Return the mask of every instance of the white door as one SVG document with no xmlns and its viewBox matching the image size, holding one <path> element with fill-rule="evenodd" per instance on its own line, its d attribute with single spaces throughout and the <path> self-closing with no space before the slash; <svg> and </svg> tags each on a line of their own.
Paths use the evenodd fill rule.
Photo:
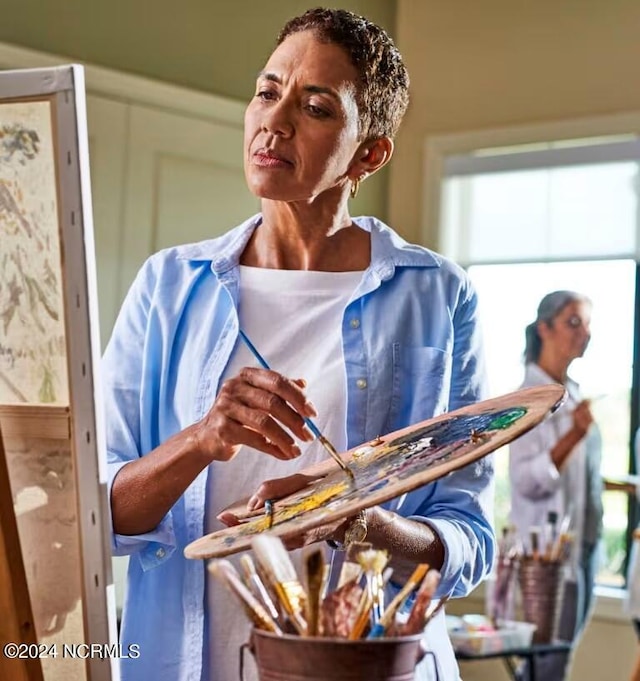
<svg viewBox="0 0 640 681">
<path fill-rule="evenodd" d="M 220 235 L 258 211 L 258 201 L 245 186 L 242 158 L 242 129 L 238 126 L 136 105 L 131 107 L 127 180 L 121 272 L 121 298 L 125 293 L 139 267 L 149 254 L 168 246 L 211 238 Z"/>
<path fill-rule="evenodd" d="M 90 94 L 87 98 L 87 109 L 93 213 L 101 339 L 103 349 L 110 334 L 121 301 L 119 288 L 120 272 L 120 254 L 122 250 L 122 222 L 123 218 L 127 143 L 127 118 L 129 114 L 129 105 Z"/>
</svg>

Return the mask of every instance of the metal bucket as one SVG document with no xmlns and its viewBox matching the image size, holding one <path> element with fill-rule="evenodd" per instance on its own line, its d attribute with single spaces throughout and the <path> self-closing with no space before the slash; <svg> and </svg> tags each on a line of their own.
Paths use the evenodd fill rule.
<svg viewBox="0 0 640 681">
<path fill-rule="evenodd" d="M 278 636 L 261 630 L 253 629 L 250 642 L 241 649 L 240 676 L 243 681 L 243 663 L 245 646 L 251 651 L 257 664 L 259 681 L 363 681 L 413 681 L 416 664 L 427 654 L 421 644 L 421 635 L 367 640 L 349 641 L 345 639 L 314 637 L 303 637 L 290 635 Z"/>
<path fill-rule="evenodd" d="M 521 562 L 519 568 L 519 580 L 522 597 L 523 614 L 525 620 L 537 626 L 533 636 L 533 643 L 550 643 L 555 639 L 557 630 L 563 587 L 563 565 L 559 562 L 551 562 L 524 558 Z"/>
</svg>

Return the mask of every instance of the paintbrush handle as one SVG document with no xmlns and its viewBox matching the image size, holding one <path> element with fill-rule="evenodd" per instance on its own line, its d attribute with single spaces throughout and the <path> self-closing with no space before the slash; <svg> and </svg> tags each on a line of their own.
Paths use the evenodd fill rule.
<svg viewBox="0 0 640 681">
<path fill-rule="evenodd" d="M 239 328 L 239 335 L 256 360 L 264 370 L 271 370 L 271 368 L 264 358 L 250 340 L 243 330 Z M 318 427 L 313 422 L 310 418 L 303 416 L 304 421 L 315 437 L 319 439 L 323 438 L 322 434 Z"/>
<path fill-rule="evenodd" d="M 392 622 L 398 610 L 402 607 L 412 591 L 416 588 L 424 578 L 429 568 L 429 564 L 420 564 L 415 569 L 409 579 L 392 601 L 384 612 L 381 617 L 374 625 L 367 638 L 372 639 L 381 637 Z"/>
<path fill-rule="evenodd" d="M 440 600 L 436 606 L 429 612 L 426 614 L 424 623 L 425 627 L 438 613 L 445 605 L 448 601 L 450 597 L 449 595 L 444 595 Z"/>
<path fill-rule="evenodd" d="M 270 366 L 268 364 L 247 336 L 242 329 L 239 329 L 239 334 L 241 338 L 254 357 L 263 369 L 270 370 Z"/>
<path fill-rule="evenodd" d="M 277 622 L 279 614 L 265 586 L 257 572 L 252 557 L 246 554 L 241 557 L 240 562 L 245 572 L 246 581 L 249 587 L 266 608 L 273 619 Z"/>
<path fill-rule="evenodd" d="M 367 591 L 364 591 L 358 608 L 356 620 L 352 630 L 349 634 L 348 640 L 356 640 L 360 638 L 366 627 L 370 618 L 370 613 L 373 603 L 371 596 Z"/>
<path fill-rule="evenodd" d="M 416 594 L 415 600 L 406 621 L 401 628 L 402 635 L 409 635 L 421 632 L 424 627 L 425 616 L 430 604 L 434 593 L 438 586 L 440 579 L 440 573 L 436 570 L 429 570 L 425 576 Z"/>
<path fill-rule="evenodd" d="M 247 615 L 256 627 L 276 634 L 282 636 L 282 631 L 278 625 L 242 581 L 236 570 L 228 560 L 218 560 L 209 564 L 208 568 L 209 572 L 224 583 L 229 589 L 240 601 Z"/>
<path fill-rule="evenodd" d="M 310 418 L 303 416 L 305 423 L 314 436 L 318 439 L 325 449 L 341 468 L 353 479 L 354 477 L 351 470 L 341 458 L 335 448 L 327 438 L 323 436 L 320 430 Z M 259 352 L 242 329 L 239 329 L 239 335 L 256 360 L 264 370 L 271 370 L 271 368 L 264 358 Z"/>
<path fill-rule="evenodd" d="M 317 636 L 319 627 L 319 617 L 324 567 L 324 558 L 322 550 L 318 549 L 307 555 L 305 563 L 307 578 L 307 599 L 306 604 L 307 636 Z"/>
</svg>

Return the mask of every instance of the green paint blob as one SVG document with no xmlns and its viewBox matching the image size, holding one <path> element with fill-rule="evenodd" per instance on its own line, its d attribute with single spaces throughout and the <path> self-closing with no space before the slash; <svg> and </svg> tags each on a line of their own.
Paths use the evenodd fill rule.
<svg viewBox="0 0 640 681">
<path fill-rule="evenodd" d="M 517 407 L 509 410 L 493 420 L 488 425 L 487 430 L 502 430 L 507 428 L 526 414 L 528 410 L 523 407 Z"/>
</svg>

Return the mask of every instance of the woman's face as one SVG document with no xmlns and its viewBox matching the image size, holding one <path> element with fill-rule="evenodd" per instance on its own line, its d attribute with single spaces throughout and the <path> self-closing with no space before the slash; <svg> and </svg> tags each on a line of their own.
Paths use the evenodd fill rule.
<svg viewBox="0 0 640 681">
<path fill-rule="evenodd" d="M 348 171 L 360 145 L 358 139 L 358 111 L 355 97 L 357 73 L 343 49 L 337 45 L 318 42 L 311 31 L 303 31 L 290 36 L 274 51 L 257 80 L 256 93 L 245 111 L 244 157 L 245 175 L 250 190 L 259 197 L 274 200 L 311 202 L 322 193 L 342 187 L 345 183 Z"/>
<path fill-rule="evenodd" d="M 568 363 L 575 359 L 583 356 L 590 341 L 591 304 L 585 301 L 575 301 L 566 305 L 557 315 L 550 324 L 542 323 L 541 333 L 545 349 L 548 347 L 553 350 L 555 355 L 561 355 Z"/>
</svg>

